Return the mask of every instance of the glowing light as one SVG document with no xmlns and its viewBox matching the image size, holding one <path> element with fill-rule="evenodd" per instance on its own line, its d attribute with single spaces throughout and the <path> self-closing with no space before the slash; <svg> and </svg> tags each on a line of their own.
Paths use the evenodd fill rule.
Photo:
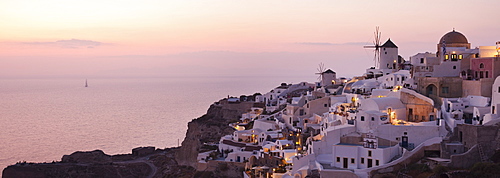
<svg viewBox="0 0 500 178">
<path fill-rule="evenodd" d="M 402 86 L 395 86 L 393 90 L 395 92 L 396 92 L 402 88 Z"/>
</svg>

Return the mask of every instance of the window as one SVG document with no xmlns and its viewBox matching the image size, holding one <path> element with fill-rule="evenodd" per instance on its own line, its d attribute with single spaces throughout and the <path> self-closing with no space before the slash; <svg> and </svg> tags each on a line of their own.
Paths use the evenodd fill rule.
<svg viewBox="0 0 500 178">
<path fill-rule="evenodd" d="M 371 157 L 372 155 L 372 151 L 368 151 L 368 156 Z"/>
<path fill-rule="evenodd" d="M 371 117 L 371 120 L 374 121 L 376 119 L 373 117 Z"/>
<path fill-rule="evenodd" d="M 488 78 L 489 76 L 489 75 L 488 71 L 485 71 L 485 78 Z"/>
<path fill-rule="evenodd" d="M 328 107 L 328 104 L 324 104 L 324 107 Z"/>
<path fill-rule="evenodd" d="M 484 64 L 482 63 L 480 63 L 479 68 L 482 68 L 480 69 L 484 68 Z"/>
<path fill-rule="evenodd" d="M 379 160 L 376 160 L 376 166 L 379 166 Z"/>
<path fill-rule="evenodd" d="M 449 59 L 449 55 L 447 53 L 445 56 L 446 61 L 447 60 Z"/>
<path fill-rule="evenodd" d="M 355 163 L 355 159 L 353 158 L 351 158 L 351 164 L 354 164 Z"/>
<path fill-rule="evenodd" d="M 420 63 L 424 63 L 424 58 L 420 58 Z"/>
<path fill-rule="evenodd" d="M 442 93 L 445 94 L 449 93 L 449 87 L 442 87 Z"/>
<path fill-rule="evenodd" d="M 479 74 L 481 75 L 478 77 L 482 78 L 484 77 L 484 75 L 483 70 L 482 72 L 481 70 Z"/>
<path fill-rule="evenodd" d="M 364 164 L 364 158 L 361 158 L 361 164 Z"/>
<path fill-rule="evenodd" d="M 453 66 L 453 69 L 456 69 L 456 66 Z"/>
<path fill-rule="evenodd" d="M 337 157 L 336 162 L 340 162 L 340 157 Z"/>
<path fill-rule="evenodd" d="M 458 58 L 461 59 L 463 59 L 463 55 L 461 54 L 459 54 Z"/>
<path fill-rule="evenodd" d="M 451 56 L 451 60 L 455 61 L 456 59 L 457 61 L 457 54 L 452 54 Z"/>
<path fill-rule="evenodd" d="M 364 116 L 361 116 L 361 121 L 364 121 L 365 120 Z"/>
</svg>

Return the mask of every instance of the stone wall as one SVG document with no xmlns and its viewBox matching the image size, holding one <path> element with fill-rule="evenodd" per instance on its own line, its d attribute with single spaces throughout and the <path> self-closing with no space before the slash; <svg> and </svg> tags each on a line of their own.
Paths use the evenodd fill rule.
<svg viewBox="0 0 500 178">
<path fill-rule="evenodd" d="M 463 80 L 462 87 L 462 97 L 466 97 L 469 95 L 481 96 L 488 97 L 492 97 L 492 86 L 494 82 L 494 78 L 484 78 L 480 80 Z"/>
<path fill-rule="evenodd" d="M 401 98 L 400 98 L 403 104 L 405 104 L 406 108 L 407 118 L 406 116 L 407 121 L 416 122 L 425 122 L 429 121 L 430 116 L 429 115 L 434 112 L 434 108 L 433 104 L 420 98 L 416 96 L 405 92 L 401 92 Z M 438 117 L 433 117 L 436 118 Z"/>
<path fill-rule="evenodd" d="M 449 167 L 458 168 L 467 168 L 473 165 L 477 162 L 481 162 L 478 149 L 478 146 L 474 146 L 466 152 L 462 154 L 451 155 L 451 161 L 448 165 Z"/>
</svg>

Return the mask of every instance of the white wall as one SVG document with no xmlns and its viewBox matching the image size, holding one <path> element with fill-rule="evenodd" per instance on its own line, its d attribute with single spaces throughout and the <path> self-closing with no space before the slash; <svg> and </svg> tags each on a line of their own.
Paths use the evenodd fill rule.
<svg viewBox="0 0 500 178">
<path fill-rule="evenodd" d="M 460 60 L 458 61 L 448 61 L 444 62 L 439 65 L 435 65 L 434 67 L 433 76 L 431 77 L 456 77 L 460 75 L 461 69 L 461 62 Z M 455 69 L 452 68 L 456 67 L 455 68 Z"/>
<path fill-rule="evenodd" d="M 401 147 L 398 145 L 391 147 L 371 149 L 372 148 L 365 148 L 361 146 L 341 145 L 334 145 L 333 148 L 332 161 L 333 159 L 332 165 L 336 167 L 343 168 L 343 158 L 348 158 L 348 169 L 363 169 L 368 167 L 368 159 L 372 159 L 372 167 L 380 166 L 387 163 L 394 157 L 400 153 Z M 340 157 L 340 161 L 337 163 L 337 157 Z M 364 162 L 361 164 L 361 158 L 364 158 Z M 369 151 L 371 152 L 371 156 L 367 156 Z M 379 161 L 379 165 L 376 164 L 377 159 Z M 351 162 L 354 157 L 354 163 Z"/>
<path fill-rule="evenodd" d="M 409 143 L 414 143 L 415 146 L 429 139 L 434 137 L 438 137 L 440 135 L 439 132 L 441 128 L 437 125 L 433 126 L 422 126 L 402 125 L 380 125 L 375 133 L 378 137 L 396 142 L 396 138 L 399 138 L 399 143 L 401 140 L 401 136 L 403 136 L 404 132 L 407 132 L 408 139 Z"/>
<path fill-rule="evenodd" d="M 398 48 L 390 48 L 382 47 L 378 50 L 380 50 L 380 63 L 378 67 L 376 68 L 381 69 L 393 69 L 393 66 L 395 60 L 396 62 L 396 67 L 399 67 L 397 66 L 398 54 Z"/>
</svg>

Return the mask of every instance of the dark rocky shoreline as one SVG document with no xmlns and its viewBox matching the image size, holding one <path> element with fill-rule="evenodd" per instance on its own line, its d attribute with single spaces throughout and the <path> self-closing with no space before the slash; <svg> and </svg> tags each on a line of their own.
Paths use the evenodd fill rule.
<svg viewBox="0 0 500 178">
<path fill-rule="evenodd" d="M 151 147 L 135 148 L 132 154 L 108 155 L 101 150 L 87 151 L 78 151 L 69 155 L 64 155 L 60 162 L 44 163 L 33 163 L 19 162 L 4 169 L 2 173 L 3 177 L 7 178 L 32 177 L 38 178 L 49 177 L 160 177 L 242 177 L 240 168 L 228 169 L 217 169 L 210 171 L 197 171 L 197 157 L 204 144 L 209 143 L 217 143 L 222 136 L 230 134 L 235 130 L 227 125 L 236 120 L 244 113 L 248 111 L 252 107 L 259 106 L 263 103 L 247 102 L 229 103 L 225 98 L 211 105 L 206 114 L 188 123 L 188 130 L 181 147 L 161 149 L 155 149 Z"/>
</svg>

